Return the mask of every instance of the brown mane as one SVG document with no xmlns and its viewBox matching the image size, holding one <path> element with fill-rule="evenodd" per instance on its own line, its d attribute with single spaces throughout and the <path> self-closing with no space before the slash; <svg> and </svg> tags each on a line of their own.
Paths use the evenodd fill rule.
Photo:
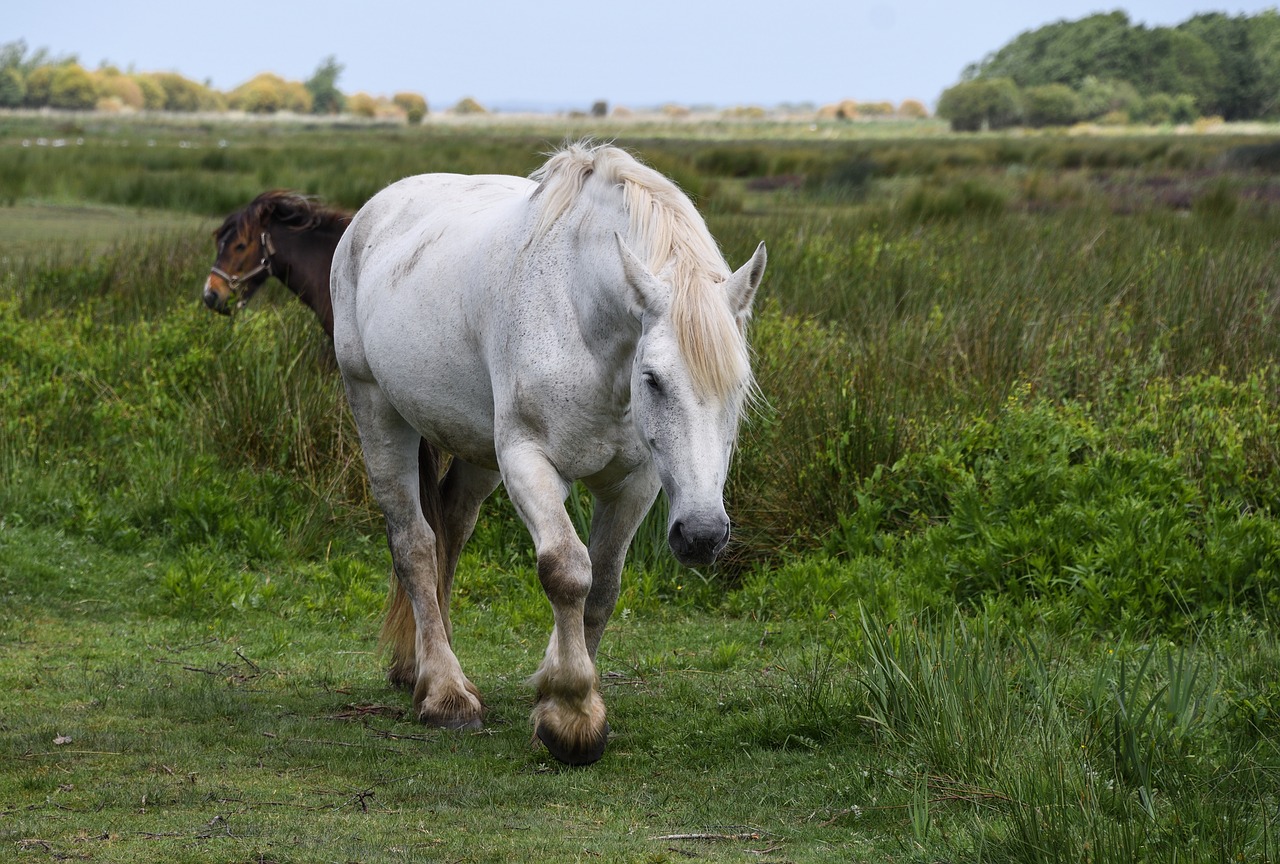
<svg viewBox="0 0 1280 864">
<path fill-rule="evenodd" d="M 339 234 L 351 220 L 352 213 L 323 205 L 315 198 L 287 190 L 276 189 L 264 192 L 243 208 L 228 216 L 215 233 L 217 240 L 250 237 L 264 230 L 270 221 L 297 231 L 309 231 L 327 227 L 336 227 Z"/>
</svg>

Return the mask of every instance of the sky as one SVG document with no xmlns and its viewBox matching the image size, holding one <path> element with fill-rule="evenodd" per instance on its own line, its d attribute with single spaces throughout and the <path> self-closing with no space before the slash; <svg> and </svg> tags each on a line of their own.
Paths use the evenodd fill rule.
<svg viewBox="0 0 1280 864">
<path fill-rule="evenodd" d="M 363 0 L 356 2 L 271 0 L 264 3 L 193 3 L 182 0 L 41 0 L 9 3 L 0 18 L 0 44 L 24 39 L 29 49 L 46 48 L 55 56 L 74 55 L 89 69 L 106 62 L 134 71 L 174 71 L 225 92 L 267 70 L 291 80 L 306 80 L 330 54 L 344 66 L 338 89 L 387 96 L 400 91 L 421 92 L 435 111 L 469 96 L 493 110 L 586 110 L 596 101 L 639 109 L 668 104 L 734 106 L 918 99 L 931 106 L 964 69 L 1022 32 L 1055 21 L 1123 8 L 1135 24 L 1173 25 L 1203 11 L 1254 14 L 1276 3 L 1215 3 L 1211 0 L 1131 0 L 1127 3 L 1019 0 L 732 0 L 579 1 L 575 0 Z"/>
</svg>

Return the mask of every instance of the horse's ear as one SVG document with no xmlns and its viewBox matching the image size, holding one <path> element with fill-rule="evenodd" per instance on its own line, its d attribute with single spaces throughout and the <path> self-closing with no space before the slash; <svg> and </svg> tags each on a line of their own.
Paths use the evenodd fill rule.
<svg viewBox="0 0 1280 864">
<path fill-rule="evenodd" d="M 643 264 L 625 242 L 620 233 L 615 233 L 621 255 L 624 276 L 633 293 L 633 300 L 630 311 L 638 320 L 647 312 L 661 311 L 668 302 L 669 291 L 663 283 L 652 274 L 647 266 Z"/>
<path fill-rule="evenodd" d="M 763 277 L 767 261 L 766 245 L 761 241 L 750 260 L 730 276 L 725 285 L 731 307 L 739 321 L 744 321 L 750 317 L 751 306 L 755 295 Z"/>
</svg>

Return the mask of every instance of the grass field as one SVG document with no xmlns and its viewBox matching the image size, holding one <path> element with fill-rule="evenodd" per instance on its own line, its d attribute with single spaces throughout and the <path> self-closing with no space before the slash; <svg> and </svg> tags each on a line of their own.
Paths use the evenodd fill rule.
<svg viewBox="0 0 1280 864">
<path fill-rule="evenodd" d="M 168 231 L 211 232 L 217 225 L 210 219 L 164 211 L 141 211 L 124 207 L 87 203 L 71 205 L 24 203 L 0 208 L 0 236 L 4 237 L 4 254 L 10 258 L 26 259 L 49 255 L 63 255 L 81 257 L 84 253 L 101 254 L 113 245 L 142 239 L 157 232 Z M 8 262 L 0 259 L 0 267 Z"/>
<path fill-rule="evenodd" d="M 1274 273 L 1277 214 L 1270 139 L 1251 137 L 877 137 L 814 141 L 770 130 L 620 139 L 693 192 L 732 263 L 766 239 L 771 262 L 752 336 L 765 405 L 746 428 L 727 494 L 737 537 L 728 563 L 703 573 L 679 568 L 665 550 L 660 513 L 638 535 L 599 663 L 614 738 L 603 762 L 568 771 L 530 743 L 528 686 L 551 625 L 525 532 L 499 493 L 486 509 L 459 572 L 455 637 L 459 657 L 490 705 L 489 727 L 469 736 L 423 728 L 409 716 L 409 695 L 386 686 L 375 640 L 389 565 L 379 516 L 367 496 L 356 437 L 319 327 L 281 288 L 268 286 L 234 322 L 206 312 L 196 298 L 212 257 L 210 221 L 273 185 L 299 188 L 344 204 L 412 169 L 529 171 L 560 136 L 519 126 L 414 130 L 92 124 L 68 130 L 26 118 L 0 123 L 0 280 L 0 859 L 249 862 L 551 861 L 1262 862 L 1280 858 L 1280 381 L 1273 357 L 1280 329 Z M 36 136 L 84 136 L 83 149 L 22 147 Z"/>
</svg>

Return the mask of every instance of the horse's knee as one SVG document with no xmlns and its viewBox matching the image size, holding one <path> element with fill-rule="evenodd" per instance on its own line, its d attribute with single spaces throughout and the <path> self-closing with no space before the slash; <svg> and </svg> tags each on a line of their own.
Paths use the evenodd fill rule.
<svg viewBox="0 0 1280 864">
<path fill-rule="evenodd" d="M 537 566 L 540 583 L 552 603 L 584 603 L 591 589 L 591 565 L 586 549 L 579 544 L 567 544 L 555 548 L 542 550 L 538 553 Z"/>
</svg>

